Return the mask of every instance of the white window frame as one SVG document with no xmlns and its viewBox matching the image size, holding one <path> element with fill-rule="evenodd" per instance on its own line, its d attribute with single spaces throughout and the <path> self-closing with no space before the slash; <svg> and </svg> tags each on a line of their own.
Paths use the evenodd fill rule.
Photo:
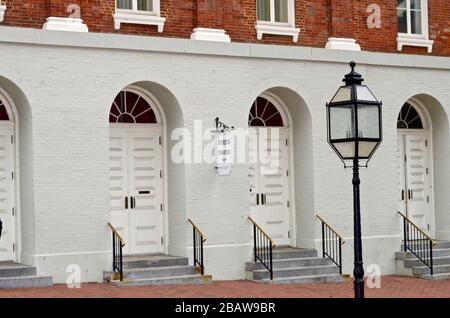
<svg viewBox="0 0 450 318">
<path fill-rule="evenodd" d="M 300 29 L 295 27 L 295 0 L 288 0 L 288 21 L 287 23 L 275 21 L 275 0 L 270 0 L 270 21 L 265 21 L 257 20 L 256 28 L 257 34 L 257 39 L 262 40 L 264 34 L 286 35 L 293 37 L 293 42 L 297 42 L 299 37 Z M 258 12 L 256 12 L 256 16 L 258 20 Z M 255 6 L 257 6 L 257 1 L 255 1 Z"/>
<path fill-rule="evenodd" d="M 0 1 L 0 22 L 3 22 L 4 20 L 4 16 L 6 9 L 6 5 L 2 5 Z"/>
<path fill-rule="evenodd" d="M 117 8 L 117 1 L 115 0 L 115 5 L 116 7 L 115 12 L 113 15 L 114 22 L 114 26 L 116 30 L 120 30 L 121 24 L 124 23 L 137 24 L 152 25 L 156 25 L 159 33 L 163 33 L 164 25 L 166 19 L 160 16 L 160 0 L 153 0 L 153 11 L 145 11 L 137 9 L 137 0 L 132 0 L 132 9 L 125 9 Z"/>
<path fill-rule="evenodd" d="M 402 51 L 403 46 L 407 46 L 426 47 L 429 53 L 431 53 L 433 47 L 434 41 L 429 39 L 429 33 L 428 10 L 428 0 L 421 0 L 421 20 L 422 24 L 421 26 L 422 34 L 413 34 L 411 31 L 412 26 L 411 23 L 411 0 L 406 0 L 407 9 L 407 33 L 398 33 L 397 41 L 398 47 L 398 51 Z M 398 7 L 395 8 L 398 10 Z"/>
</svg>

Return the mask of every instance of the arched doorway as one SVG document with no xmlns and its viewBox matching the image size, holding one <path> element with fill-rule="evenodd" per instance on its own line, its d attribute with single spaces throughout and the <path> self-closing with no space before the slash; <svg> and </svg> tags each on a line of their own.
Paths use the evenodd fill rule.
<svg viewBox="0 0 450 318">
<path fill-rule="evenodd" d="M 427 232 L 429 235 L 434 236 L 434 209 L 433 200 L 434 196 L 433 184 L 432 131 L 431 122 L 425 109 L 418 100 L 409 100 L 402 108 L 399 114 L 397 123 L 398 135 L 399 165 L 399 208 L 401 212 L 405 212 L 408 217 L 423 230 Z"/>
<path fill-rule="evenodd" d="M 124 253 L 129 255 L 155 253 L 160 253 L 164 251 L 164 220 L 163 207 L 164 195 L 162 138 L 163 134 L 163 117 L 157 101 L 151 94 L 137 87 L 129 87 L 118 94 L 111 107 L 109 119 L 110 123 L 110 163 L 111 223 L 115 226 L 126 242 Z"/>
<path fill-rule="evenodd" d="M 250 110 L 248 123 L 249 127 L 249 157 L 250 169 L 249 173 L 250 189 L 250 215 L 275 241 L 277 245 L 291 245 L 290 235 L 291 223 L 290 203 L 291 183 L 289 139 L 290 133 L 290 122 L 288 114 L 281 102 L 275 97 L 270 94 L 263 94 L 255 100 Z"/>
<path fill-rule="evenodd" d="M 17 115 L 12 100 L 4 91 L 0 89 L 0 218 L 2 225 L 2 230 L 0 242 L 0 261 L 12 261 L 17 259 L 16 255 L 18 236 L 18 231 L 17 227 L 18 223 L 17 217 L 16 198 L 16 182 L 17 178 L 16 169 L 16 122 Z"/>
</svg>

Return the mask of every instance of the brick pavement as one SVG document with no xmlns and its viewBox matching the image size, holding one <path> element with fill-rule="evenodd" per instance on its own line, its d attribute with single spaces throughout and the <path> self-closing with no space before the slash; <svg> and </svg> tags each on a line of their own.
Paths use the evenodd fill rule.
<svg viewBox="0 0 450 318">
<path fill-rule="evenodd" d="M 50 288 L 41 288 L 14 290 L 0 290 L 0 298 L 16 297 L 33 298 L 41 297 L 48 298 L 54 297 L 69 298 L 118 298 L 122 297 L 151 298 L 214 298 L 282 298 L 286 297 L 299 298 L 346 298 L 353 297 L 352 286 L 353 281 L 349 280 L 341 284 L 293 285 L 267 285 L 246 281 L 225 281 L 215 282 L 211 285 L 181 286 L 116 287 L 108 284 L 83 284 L 80 289 L 70 289 L 64 285 L 56 285 Z M 422 298 L 429 297 L 450 298 L 450 280 L 444 281 L 428 281 L 415 278 L 392 276 L 386 276 L 382 278 L 380 289 L 366 289 L 366 298 Z"/>
</svg>

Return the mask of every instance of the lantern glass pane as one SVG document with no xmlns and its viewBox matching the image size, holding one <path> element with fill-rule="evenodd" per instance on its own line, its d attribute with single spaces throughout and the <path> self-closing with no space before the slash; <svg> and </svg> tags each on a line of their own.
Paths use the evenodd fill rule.
<svg viewBox="0 0 450 318">
<path fill-rule="evenodd" d="M 358 131 L 359 129 L 358 137 L 363 138 L 373 138 L 380 139 L 380 124 L 379 111 L 379 107 L 375 105 L 358 105 Z"/>
<path fill-rule="evenodd" d="M 345 142 L 333 143 L 334 146 L 343 159 L 351 159 L 355 157 L 355 143 L 357 142 L 351 141 L 347 142 Z"/>
<path fill-rule="evenodd" d="M 351 105 L 345 105 L 347 106 L 330 107 L 329 111 L 330 131 L 330 140 L 354 138 L 356 137 L 354 128 L 355 126 L 355 116 L 354 107 Z"/>
<path fill-rule="evenodd" d="M 360 85 L 356 86 L 357 98 L 357 100 L 365 101 L 378 102 L 378 101 L 376 98 L 366 86 L 358 86 Z"/>
<path fill-rule="evenodd" d="M 361 158 L 368 158 L 369 156 L 377 145 L 379 143 L 377 142 L 360 141 L 359 144 L 359 153 L 358 157 Z"/>
<path fill-rule="evenodd" d="M 350 101 L 352 100 L 351 91 L 351 87 L 349 86 L 344 86 L 340 88 L 339 89 L 331 101 L 331 103 L 341 102 L 346 101 Z"/>
</svg>

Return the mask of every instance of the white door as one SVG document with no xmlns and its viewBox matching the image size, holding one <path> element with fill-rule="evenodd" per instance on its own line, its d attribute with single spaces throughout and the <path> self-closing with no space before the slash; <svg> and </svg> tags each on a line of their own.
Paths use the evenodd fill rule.
<svg viewBox="0 0 450 318">
<path fill-rule="evenodd" d="M 158 253 L 163 252 L 163 208 L 162 203 L 163 193 L 162 170 L 161 166 L 162 154 L 160 142 L 161 128 L 157 126 L 133 124 L 111 124 L 110 146 L 111 178 L 111 220 L 126 242 L 124 254 L 133 254 Z"/>
<path fill-rule="evenodd" d="M 249 136 L 250 170 L 249 174 L 250 182 L 251 217 L 274 239 L 277 245 L 290 245 L 289 233 L 290 229 L 289 214 L 289 169 L 287 135 L 288 137 L 288 129 L 284 128 L 260 128 L 256 129 L 252 128 Z"/>
<path fill-rule="evenodd" d="M 14 160 L 14 148 L 11 140 L 13 133 L 13 123 L 9 121 L 0 121 L 0 219 L 2 222 L 2 232 L 0 240 L 0 261 L 9 261 L 14 260 L 15 229 L 15 225 L 13 213 L 14 199 L 14 182 L 12 172 L 13 174 Z"/>
<path fill-rule="evenodd" d="M 410 219 L 423 230 L 433 236 L 432 182 L 431 184 L 431 163 L 429 137 L 429 132 L 425 130 L 421 131 L 413 131 L 412 130 L 399 134 L 400 160 L 399 159 L 400 177 L 400 206 Z"/>
</svg>

